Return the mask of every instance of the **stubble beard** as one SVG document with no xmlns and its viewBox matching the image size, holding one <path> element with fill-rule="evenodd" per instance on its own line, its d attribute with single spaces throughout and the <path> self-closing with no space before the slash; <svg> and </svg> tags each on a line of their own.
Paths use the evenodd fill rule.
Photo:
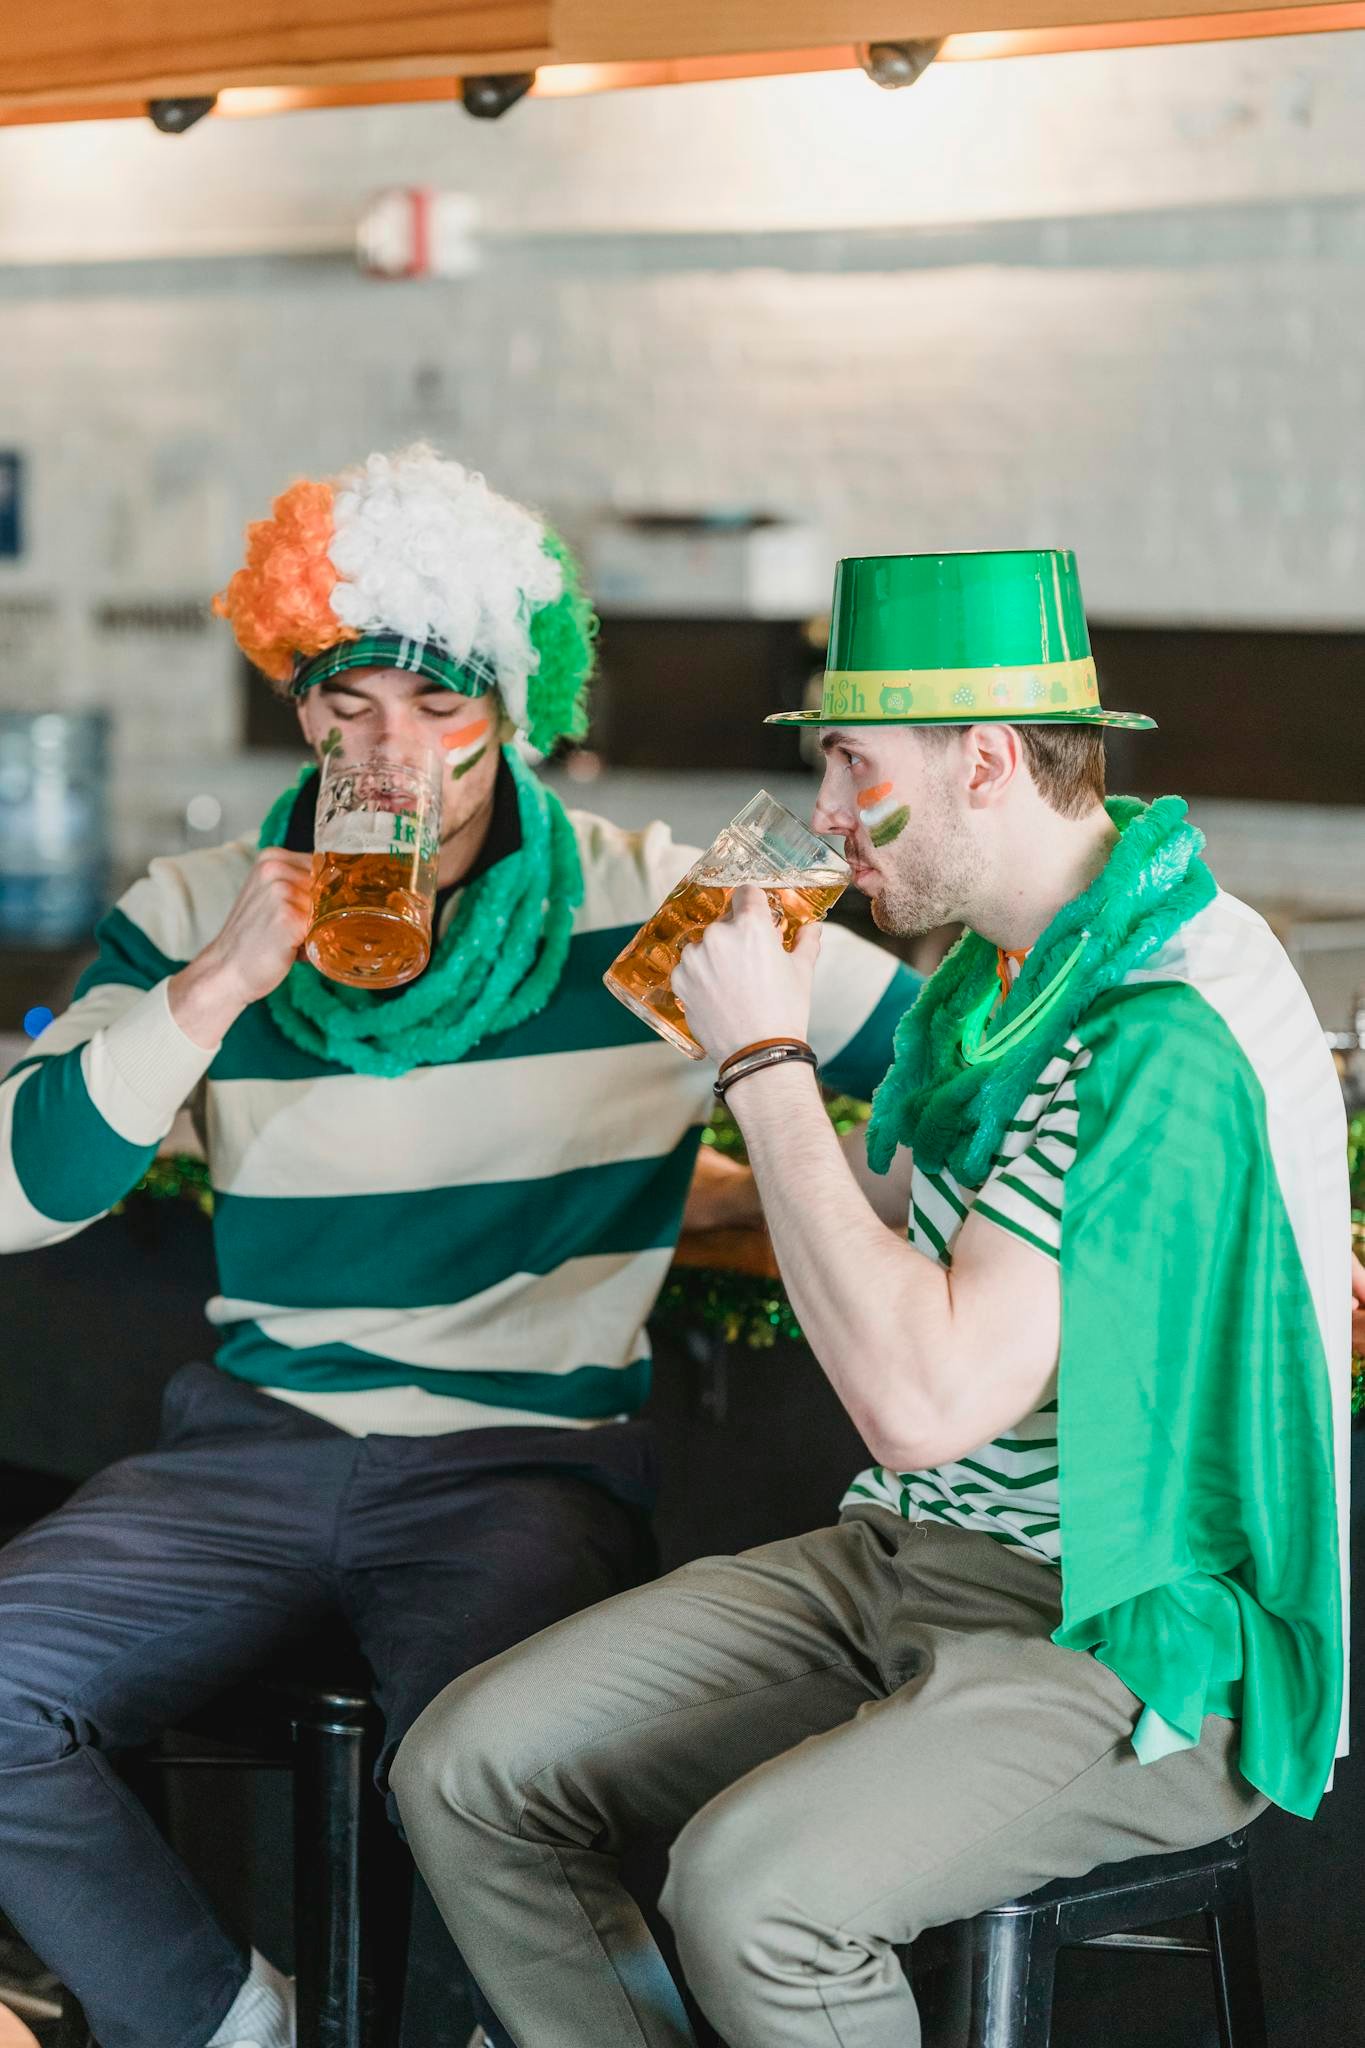
<svg viewBox="0 0 1365 2048">
<path fill-rule="evenodd" d="M 899 937 L 919 937 L 948 924 L 969 920 L 979 858 L 970 835 L 958 815 L 946 804 L 935 805 L 931 816 L 919 806 L 900 847 L 885 850 L 879 862 L 885 884 L 871 902 L 872 918 L 881 931 Z"/>
<path fill-rule="evenodd" d="M 482 816 L 491 814 L 496 792 L 496 772 L 477 793 L 466 785 L 475 778 L 471 777 L 449 786 L 443 808 L 440 842 L 443 849 L 457 838 Z"/>
</svg>

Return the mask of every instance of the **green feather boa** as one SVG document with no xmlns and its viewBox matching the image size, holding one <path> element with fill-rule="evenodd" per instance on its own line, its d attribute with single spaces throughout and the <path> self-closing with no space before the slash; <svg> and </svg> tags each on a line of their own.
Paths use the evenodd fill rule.
<svg viewBox="0 0 1365 2048">
<path fill-rule="evenodd" d="M 1038 940 L 994 1022 L 998 1030 L 1009 1024 L 1057 975 L 1085 934 L 1085 949 L 1054 1007 L 996 1065 L 968 1066 L 960 1056 L 963 1028 L 986 996 L 997 973 L 997 948 L 968 929 L 897 1026 L 893 1062 L 874 1099 L 867 1146 L 871 1167 L 883 1174 L 903 1144 L 930 1173 L 947 1169 L 963 1187 L 980 1188 L 990 1171 L 1007 1129 L 1041 1073 L 1100 994 L 1118 985 L 1129 971 L 1154 954 L 1177 929 L 1212 900 L 1217 886 L 1201 858 L 1204 836 L 1188 822 L 1184 800 L 1167 796 L 1147 806 L 1132 798 L 1112 798 L 1106 807 L 1120 837 L 1103 870 L 1088 890 L 1064 906 Z"/>
<path fill-rule="evenodd" d="M 583 900 L 583 876 L 574 828 L 561 802 L 509 747 L 505 754 L 517 785 L 522 847 L 475 879 L 464 891 L 424 973 L 396 996 L 378 1002 L 371 992 L 332 981 L 301 960 L 267 999 L 273 1020 L 291 1042 L 308 1053 L 362 1073 L 392 1078 L 420 1065 L 457 1062 L 489 1035 L 510 1030 L 543 1010 L 558 986 L 568 952 L 576 908 Z M 273 805 L 260 832 L 261 846 L 282 844 L 300 785 L 314 770 L 311 763 Z"/>
</svg>

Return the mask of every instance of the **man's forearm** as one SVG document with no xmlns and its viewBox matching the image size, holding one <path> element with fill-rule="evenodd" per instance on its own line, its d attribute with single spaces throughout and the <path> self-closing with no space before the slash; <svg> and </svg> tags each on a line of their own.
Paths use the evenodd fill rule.
<svg viewBox="0 0 1365 2048">
<path fill-rule="evenodd" d="M 178 1026 L 192 1042 L 207 1050 L 216 1048 L 247 1006 L 230 970 L 219 960 L 210 946 L 168 982 L 168 1000 L 171 1014 Z"/>
<path fill-rule="evenodd" d="M 784 1282 L 810 1346 L 870 1449 L 896 1463 L 911 1462 L 914 1447 L 933 1436 L 931 1361 L 946 1364 L 951 1334 L 951 1304 L 946 1276 L 877 1217 L 858 1188 L 821 1102 L 813 1074 L 793 1062 L 765 1070 L 733 1085 L 728 1100 L 741 1125 Z"/>
<path fill-rule="evenodd" d="M 967 1454 L 1036 1410 L 1056 1376 L 1060 1348 L 1061 1296 L 1057 1261 L 1040 1242 L 1012 1234 L 987 1215 L 968 1214 L 954 1237 L 950 1270 L 906 1241 L 902 1223 L 909 1209 L 909 1154 L 898 1154 L 899 1210 L 891 1224 L 881 1221 L 856 1183 L 825 1113 L 811 1069 L 783 1061 L 731 1083 L 727 1099 L 742 1128 L 783 1278 L 817 1359 L 878 1462 L 898 1470 L 919 1469 Z M 819 926 L 806 926 L 790 955 L 783 949 L 762 891 L 747 885 L 737 891 L 730 913 L 684 951 L 672 979 L 699 1040 L 718 1062 L 758 1040 L 808 1037 L 811 978 L 820 943 Z M 882 1213 L 893 1213 L 889 1190 Z"/>
</svg>

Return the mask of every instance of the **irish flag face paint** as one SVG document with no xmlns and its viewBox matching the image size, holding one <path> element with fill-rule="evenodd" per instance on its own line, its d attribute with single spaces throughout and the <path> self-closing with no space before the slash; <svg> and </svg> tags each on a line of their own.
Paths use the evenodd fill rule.
<svg viewBox="0 0 1365 2048">
<path fill-rule="evenodd" d="M 860 821 L 875 849 L 881 849 L 899 837 L 909 823 L 910 807 L 897 801 L 891 781 L 858 793 L 856 800 Z"/>
<path fill-rule="evenodd" d="M 447 755 L 450 767 L 451 779 L 457 781 L 470 771 L 485 754 L 493 722 L 489 716 L 480 716 L 465 722 L 442 737 L 441 744 Z"/>
</svg>

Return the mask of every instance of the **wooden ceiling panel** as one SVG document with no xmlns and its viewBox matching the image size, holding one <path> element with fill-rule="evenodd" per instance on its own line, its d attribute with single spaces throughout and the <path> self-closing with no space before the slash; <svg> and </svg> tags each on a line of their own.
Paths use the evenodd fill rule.
<svg viewBox="0 0 1365 2048">
<path fill-rule="evenodd" d="M 0 43 L 0 102 L 212 92 L 229 83 L 288 83 L 450 71 L 456 73 L 529 68 L 548 57 L 551 43 L 551 0 L 447 0 L 441 5 L 416 5 L 413 0 L 113 0 L 10 0 Z"/>
<path fill-rule="evenodd" d="M 1247 9 L 1246 0 L 1202 0 L 1197 13 L 1175 0 L 443 0 L 85 0 L 0 0 L 0 123 L 139 113 L 149 99 L 225 94 L 219 112 L 278 111 L 283 107 L 453 96 L 460 78 L 491 72 L 539 70 L 544 94 L 851 65 L 861 42 L 947 36 L 944 59 L 1358 28 L 1365 22 L 1365 0 Z"/>
<path fill-rule="evenodd" d="M 1172 0 L 672 0 L 668 6 L 650 5 L 647 0 L 553 0 L 554 42 L 559 61 L 612 63 L 694 58 L 888 40 L 942 37 L 964 32 L 1059 31 L 1059 47 L 1076 47 L 1061 37 L 1108 24 L 1236 15 L 1253 24 L 1260 9 L 1247 10 L 1246 0 L 1200 0 L 1197 8 Z M 1337 10 L 1326 7 L 1302 12 L 1332 14 Z"/>
<path fill-rule="evenodd" d="M 926 33 L 920 19 L 935 0 L 667 0 L 554 0 L 554 42 L 562 62 L 610 62 L 739 54 L 917 37 Z M 1055 20 L 1057 6 L 1075 5 L 1075 0 L 1051 0 Z"/>
</svg>

